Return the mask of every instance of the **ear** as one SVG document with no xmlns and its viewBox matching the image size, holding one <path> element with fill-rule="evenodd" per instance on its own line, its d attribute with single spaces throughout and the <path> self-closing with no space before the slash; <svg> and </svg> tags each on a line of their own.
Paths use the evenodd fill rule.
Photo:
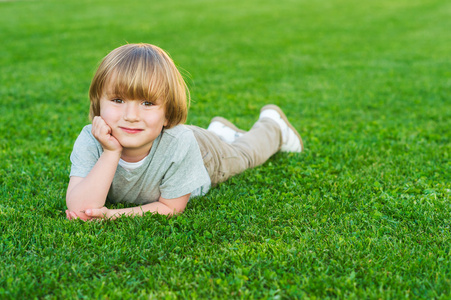
<svg viewBox="0 0 451 300">
<path fill-rule="evenodd" d="M 166 128 L 169 122 L 169 121 L 165 116 L 165 122 L 164 120 L 163 128 Z"/>
</svg>

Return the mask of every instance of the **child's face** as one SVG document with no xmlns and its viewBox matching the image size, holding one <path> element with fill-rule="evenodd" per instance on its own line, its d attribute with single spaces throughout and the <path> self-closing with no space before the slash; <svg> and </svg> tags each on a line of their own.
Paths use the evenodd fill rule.
<svg viewBox="0 0 451 300">
<path fill-rule="evenodd" d="M 107 89 L 106 93 L 100 98 L 100 115 L 104 120 L 112 129 L 112 136 L 116 138 L 123 147 L 123 153 L 128 150 L 128 156 L 144 156 L 148 154 L 153 142 L 161 132 L 163 128 L 167 123 L 165 116 L 165 110 L 164 106 L 158 103 L 151 103 L 145 100 L 136 100 L 119 98 L 110 93 L 111 89 Z"/>
</svg>

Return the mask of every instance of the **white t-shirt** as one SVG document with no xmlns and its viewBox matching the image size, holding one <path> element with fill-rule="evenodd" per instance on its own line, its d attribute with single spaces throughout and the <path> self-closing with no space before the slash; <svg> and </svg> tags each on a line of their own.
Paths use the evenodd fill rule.
<svg viewBox="0 0 451 300">
<path fill-rule="evenodd" d="M 118 165 L 107 199 L 112 203 L 126 202 L 141 205 L 156 201 L 161 197 L 168 199 L 173 199 L 191 193 L 191 197 L 203 195 L 209 190 L 211 183 L 209 176 L 203 162 L 199 147 L 192 131 L 184 125 L 179 125 L 169 129 L 164 129 L 153 143 L 150 153 L 141 161 L 135 164 L 124 162 Z M 83 129 L 77 139 L 70 157 L 72 165 L 70 176 L 86 177 L 96 163 L 103 151 L 101 144 L 94 137 L 91 132 L 92 125 L 87 125 Z"/>
</svg>

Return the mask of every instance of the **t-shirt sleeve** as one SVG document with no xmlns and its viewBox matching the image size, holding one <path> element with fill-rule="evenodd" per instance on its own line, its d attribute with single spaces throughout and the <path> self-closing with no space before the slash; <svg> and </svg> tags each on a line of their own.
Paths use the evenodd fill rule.
<svg viewBox="0 0 451 300">
<path fill-rule="evenodd" d="M 166 199 L 170 199 L 177 198 L 192 192 L 201 187 L 210 185 L 210 179 L 203 162 L 202 156 L 197 142 L 192 131 L 187 129 L 177 140 L 176 146 L 172 161 L 170 166 L 165 174 L 160 186 L 161 196 Z"/>
<path fill-rule="evenodd" d="M 83 129 L 75 142 L 72 152 L 70 156 L 71 164 L 71 169 L 70 176 L 86 177 L 92 169 L 98 160 L 103 150 L 100 144 L 91 133 L 91 125 L 86 125 Z"/>
</svg>

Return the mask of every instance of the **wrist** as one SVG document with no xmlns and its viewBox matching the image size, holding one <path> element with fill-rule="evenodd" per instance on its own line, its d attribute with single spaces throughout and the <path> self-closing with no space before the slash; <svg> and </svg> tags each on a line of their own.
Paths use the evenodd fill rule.
<svg viewBox="0 0 451 300">
<path fill-rule="evenodd" d="M 106 218 L 110 220 L 115 220 L 120 217 L 121 217 L 121 215 L 117 209 L 108 209 L 107 213 L 106 214 Z"/>
<path fill-rule="evenodd" d="M 116 219 L 114 217 L 114 213 L 111 209 L 105 208 L 105 211 L 104 216 L 106 220 L 112 219 Z"/>
<path fill-rule="evenodd" d="M 104 149 L 103 155 L 112 159 L 117 159 L 118 161 L 122 154 L 122 149 L 118 149 L 114 150 Z"/>
</svg>

